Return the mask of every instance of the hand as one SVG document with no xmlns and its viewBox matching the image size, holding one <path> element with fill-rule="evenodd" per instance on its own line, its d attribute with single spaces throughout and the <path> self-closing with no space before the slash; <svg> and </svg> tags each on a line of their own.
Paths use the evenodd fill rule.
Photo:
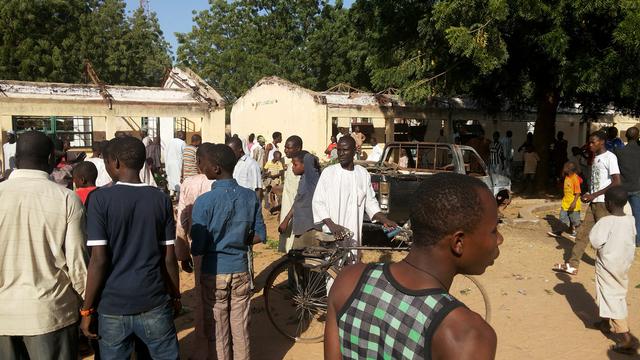
<svg viewBox="0 0 640 360">
<path fill-rule="evenodd" d="M 595 200 L 595 196 L 592 194 L 586 194 L 582 196 L 581 199 L 584 202 L 589 202 L 593 201 L 594 198 Z"/>
<path fill-rule="evenodd" d="M 327 224 L 328 227 L 331 232 L 336 239 L 346 240 L 345 239 L 346 235 L 350 232 L 348 229 L 342 226 L 333 223 L 331 224 Z"/>
<path fill-rule="evenodd" d="M 398 227 L 398 224 L 395 222 L 385 217 L 381 220 L 381 224 L 382 223 L 384 227 L 389 228 L 394 228 Z"/>
<path fill-rule="evenodd" d="M 567 211 L 571 212 L 575 210 L 575 203 L 573 203 L 568 207 Z"/>
<path fill-rule="evenodd" d="M 174 318 L 178 317 L 182 309 L 182 307 L 181 300 L 178 298 L 174 298 L 172 299 L 171 300 L 171 304 L 173 308 L 174 312 Z"/>
<path fill-rule="evenodd" d="M 189 259 L 182 261 L 181 262 L 181 266 L 183 270 L 184 271 L 188 273 L 192 273 L 194 269 L 194 265 L 193 260 L 190 256 Z"/>
<path fill-rule="evenodd" d="M 278 228 L 278 232 L 281 233 L 285 233 L 288 227 L 288 222 L 286 218 L 279 226 Z"/>
<path fill-rule="evenodd" d="M 85 317 L 81 317 L 81 319 L 80 328 L 82 332 L 87 338 L 91 340 L 95 340 L 99 339 L 99 338 L 98 334 L 92 333 L 90 329 L 93 322 L 93 316 L 87 316 Z"/>
</svg>

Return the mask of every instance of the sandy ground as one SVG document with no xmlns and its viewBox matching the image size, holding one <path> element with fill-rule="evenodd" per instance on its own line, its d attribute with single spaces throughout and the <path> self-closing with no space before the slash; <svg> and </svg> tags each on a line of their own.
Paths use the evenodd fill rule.
<svg viewBox="0 0 640 360">
<path fill-rule="evenodd" d="M 576 278 L 555 273 L 550 269 L 554 263 L 562 260 L 563 254 L 569 250 L 572 244 L 571 240 L 548 237 L 549 223 L 544 219 L 538 224 L 521 224 L 501 225 L 500 229 L 505 239 L 499 260 L 480 279 L 489 294 L 493 313 L 491 323 L 498 335 L 497 359 L 640 359 L 636 357 L 620 355 L 607 350 L 613 342 L 597 331 L 589 328 L 590 324 L 596 320 L 598 312 L 594 299 L 594 252 L 589 248 Z M 295 344 L 288 341 L 273 328 L 266 315 L 262 293 L 258 292 L 253 298 L 251 323 L 252 359 L 322 359 L 323 353 L 322 344 Z M 640 260 L 636 260 L 630 273 L 630 288 L 628 298 L 630 313 L 629 321 L 633 331 L 640 320 L 640 291 L 636 287 L 640 282 Z M 264 283 L 265 268 L 281 256 L 263 244 L 255 247 L 256 255 L 255 267 L 258 274 L 257 285 Z M 177 319 L 182 358 L 188 358 L 191 341 L 193 314 L 189 312 Z M 190 306 L 193 302 L 193 276 L 183 272 L 181 276 L 184 305 Z M 277 218 L 265 215 L 270 239 L 277 239 Z M 516 218 L 519 200 L 515 199 L 513 205 L 505 211 L 506 218 Z M 376 260 L 380 254 L 370 254 L 365 258 Z M 465 294 L 454 293 L 461 301 L 465 302 Z M 555 212 L 549 212 L 550 217 L 556 217 Z"/>
</svg>

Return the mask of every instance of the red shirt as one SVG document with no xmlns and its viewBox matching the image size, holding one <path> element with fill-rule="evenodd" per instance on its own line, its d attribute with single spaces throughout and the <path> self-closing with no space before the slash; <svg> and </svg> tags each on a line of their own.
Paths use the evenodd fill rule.
<svg viewBox="0 0 640 360">
<path fill-rule="evenodd" d="M 93 187 L 88 187 L 80 188 L 76 189 L 76 193 L 80 198 L 83 204 L 85 204 L 88 196 L 91 192 L 97 188 L 96 186 L 91 186 Z"/>
</svg>

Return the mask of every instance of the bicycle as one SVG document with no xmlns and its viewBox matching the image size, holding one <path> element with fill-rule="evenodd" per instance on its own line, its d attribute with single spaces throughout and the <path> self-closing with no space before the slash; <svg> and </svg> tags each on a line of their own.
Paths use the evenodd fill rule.
<svg viewBox="0 0 640 360">
<path fill-rule="evenodd" d="M 314 343 L 322 341 L 327 311 L 327 300 L 328 290 L 344 264 L 352 261 L 352 250 L 408 251 L 410 247 L 411 231 L 404 229 L 395 234 L 394 241 L 400 245 L 386 247 L 342 246 L 340 240 L 320 241 L 320 245 L 298 250 L 292 250 L 284 256 L 268 275 L 264 289 L 264 296 L 267 315 L 277 331 L 289 339 L 302 343 Z M 466 306 L 482 315 L 486 321 L 490 321 L 491 308 L 488 296 L 482 284 L 472 276 L 462 275 L 455 278 L 449 293 L 462 299 Z"/>
</svg>

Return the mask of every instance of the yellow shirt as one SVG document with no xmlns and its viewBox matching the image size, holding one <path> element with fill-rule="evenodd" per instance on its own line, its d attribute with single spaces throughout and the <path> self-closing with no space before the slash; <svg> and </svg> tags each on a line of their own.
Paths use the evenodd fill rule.
<svg viewBox="0 0 640 360">
<path fill-rule="evenodd" d="M 87 259 L 84 208 L 78 196 L 71 191 L 49 180 L 46 172 L 35 170 L 14 170 L 8 179 L 0 184 L 0 335 L 42 335 L 73 324 L 79 320 L 79 310 L 85 289 L 87 271 L 86 264 Z"/>
<path fill-rule="evenodd" d="M 268 171 L 270 175 L 274 175 L 278 174 L 285 169 L 281 161 L 277 161 L 274 163 L 273 161 L 269 161 L 264 165 L 264 169 Z"/>
<path fill-rule="evenodd" d="M 571 174 L 573 175 L 566 176 L 564 180 L 564 195 L 562 199 L 562 210 L 567 211 L 574 200 L 576 193 L 581 193 L 580 182 L 580 177 L 576 174 Z M 581 211 L 581 201 L 578 197 L 575 207 L 573 211 Z"/>
</svg>

